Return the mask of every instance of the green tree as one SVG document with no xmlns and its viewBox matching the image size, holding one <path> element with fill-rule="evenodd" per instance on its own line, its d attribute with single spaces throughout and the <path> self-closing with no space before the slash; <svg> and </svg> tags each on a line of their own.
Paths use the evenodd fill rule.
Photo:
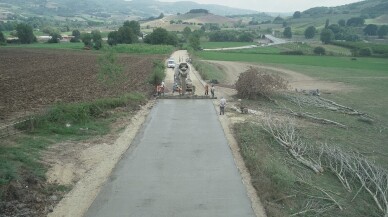
<svg viewBox="0 0 388 217">
<path fill-rule="evenodd" d="M 79 42 L 81 37 L 81 34 L 79 30 L 73 30 L 72 33 L 73 38 L 69 41 L 71 42 Z"/>
<path fill-rule="evenodd" d="M 284 37 L 288 38 L 292 38 L 292 34 L 291 27 L 286 27 L 283 32 Z"/>
<path fill-rule="evenodd" d="M 373 36 L 377 35 L 378 29 L 379 29 L 377 25 L 371 24 L 367 25 L 363 30 L 365 35 Z"/>
<path fill-rule="evenodd" d="M 349 18 L 351 19 L 347 20 L 346 25 L 349 26 L 357 27 L 358 26 L 363 26 L 365 22 L 365 19 L 361 17 L 352 17 L 354 18 Z"/>
<path fill-rule="evenodd" d="M 32 27 L 26 24 L 21 23 L 19 24 L 18 24 L 16 28 L 17 34 L 17 36 L 22 44 L 29 44 L 37 41 L 35 35 L 34 36 Z"/>
<path fill-rule="evenodd" d="M 85 33 L 81 34 L 81 39 L 85 46 L 85 47 L 92 48 L 93 45 L 92 40 L 92 35 L 89 33 Z"/>
<path fill-rule="evenodd" d="M 299 11 L 295 11 L 293 15 L 293 18 L 296 19 L 301 18 L 301 12 Z"/>
<path fill-rule="evenodd" d="M 316 28 L 314 26 L 310 26 L 308 27 L 307 27 L 304 33 L 306 39 L 309 39 L 314 38 L 316 32 Z"/>
<path fill-rule="evenodd" d="M 329 19 L 326 19 L 325 24 L 325 28 L 328 28 L 330 24 L 330 23 Z"/>
<path fill-rule="evenodd" d="M 200 36 L 197 34 L 191 34 L 189 38 L 189 46 L 192 47 L 195 51 L 196 49 L 196 51 L 201 49 L 200 44 Z"/>
<path fill-rule="evenodd" d="M 340 19 L 338 22 L 338 25 L 342 27 L 345 27 L 346 25 L 346 21 L 344 19 Z"/>
<path fill-rule="evenodd" d="M 129 27 L 136 36 L 141 36 L 140 25 L 141 24 L 137 21 L 125 21 L 123 25 L 125 27 Z"/>
<path fill-rule="evenodd" d="M 363 48 L 359 50 L 359 55 L 362 56 L 371 56 L 372 55 L 372 51 L 371 48 L 367 47 L 365 48 Z"/>
<path fill-rule="evenodd" d="M 6 45 L 6 39 L 3 33 L 3 32 L 0 31 L 0 45 Z"/>
<path fill-rule="evenodd" d="M 58 33 L 53 32 L 53 33 L 50 34 L 50 38 L 51 37 L 48 41 L 48 43 L 59 43 L 62 38 L 62 36 Z"/>
<path fill-rule="evenodd" d="M 144 42 L 150 44 L 157 44 L 176 45 L 178 41 L 176 35 L 168 32 L 166 29 L 162 28 L 159 27 L 159 28 L 154 29 L 152 33 L 147 35 L 144 39 Z"/>
<path fill-rule="evenodd" d="M 284 21 L 284 19 L 279 16 L 275 18 L 273 22 L 275 24 L 282 24 Z"/>
<path fill-rule="evenodd" d="M 190 28 L 189 27 L 185 27 L 183 31 L 183 35 L 187 41 L 187 39 L 188 39 L 192 32 Z"/>
<path fill-rule="evenodd" d="M 334 34 L 333 31 L 327 28 L 323 28 L 325 29 L 322 29 L 320 36 L 320 40 L 325 44 L 327 44 L 331 42 L 334 38 Z"/>
<path fill-rule="evenodd" d="M 325 48 L 324 48 L 320 46 L 319 46 L 315 48 L 314 48 L 313 52 L 316 54 L 321 55 L 325 55 L 326 51 Z"/>
<path fill-rule="evenodd" d="M 102 37 L 100 31 L 96 30 L 93 30 L 91 33 L 92 38 L 93 46 L 96 50 L 98 50 L 102 48 Z"/>
<path fill-rule="evenodd" d="M 381 26 L 380 26 L 377 33 L 379 38 L 384 38 L 388 33 L 388 25 L 383 25 Z"/>
<path fill-rule="evenodd" d="M 108 38 L 107 43 L 112 46 L 115 45 L 117 45 L 119 42 L 119 32 L 117 31 L 113 31 L 108 33 Z"/>
</svg>

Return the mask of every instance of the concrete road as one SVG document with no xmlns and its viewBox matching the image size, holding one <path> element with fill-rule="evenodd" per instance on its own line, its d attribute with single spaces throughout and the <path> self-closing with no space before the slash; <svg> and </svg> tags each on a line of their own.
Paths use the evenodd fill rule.
<svg viewBox="0 0 388 217">
<path fill-rule="evenodd" d="M 236 167 L 224 134 L 211 100 L 171 100 L 165 99 L 159 101 L 157 105 L 153 108 L 147 120 L 131 146 L 113 172 L 111 177 L 104 186 L 94 202 L 84 217 L 213 217 L 251 217 L 255 216 L 239 173 Z"/>
</svg>

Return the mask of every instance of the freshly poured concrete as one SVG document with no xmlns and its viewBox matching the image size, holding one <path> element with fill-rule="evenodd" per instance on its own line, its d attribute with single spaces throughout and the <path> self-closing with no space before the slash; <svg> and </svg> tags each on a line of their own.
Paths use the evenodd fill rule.
<svg viewBox="0 0 388 217">
<path fill-rule="evenodd" d="M 239 173 L 236 167 L 212 102 L 208 100 L 173 100 L 165 99 L 159 101 L 150 114 L 141 132 L 139 132 L 134 142 L 118 164 L 107 182 L 84 217 L 205 217 L 246 217 L 255 216 Z"/>
</svg>

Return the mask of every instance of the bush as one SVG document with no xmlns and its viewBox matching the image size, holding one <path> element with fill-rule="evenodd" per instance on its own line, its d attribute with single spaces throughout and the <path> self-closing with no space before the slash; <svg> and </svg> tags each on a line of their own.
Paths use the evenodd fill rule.
<svg viewBox="0 0 388 217">
<path fill-rule="evenodd" d="M 285 55 L 304 55 L 303 51 L 299 50 L 294 50 L 296 51 L 288 51 L 280 52 L 280 54 Z"/>
<path fill-rule="evenodd" d="M 241 74 L 240 75 L 236 84 L 237 93 L 240 98 L 249 99 L 254 99 L 261 96 L 268 97 L 274 94 L 277 90 L 286 89 L 288 85 L 288 82 L 279 76 L 270 74 L 264 72 L 260 72 L 257 68 L 250 67 L 249 69 Z"/>
<path fill-rule="evenodd" d="M 165 66 L 163 62 L 161 61 L 155 61 L 154 64 L 152 73 L 148 81 L 151 84 L 155 86 L 161 83 L 164 79 L 166 75 L 165 70 Z"/>
<path fill-rule="evenodd" d="M 313 49 L 315 50 L 313 52 L 318 55 L 325 55 L 326 51 L 325 48 L 324 48 L 320 46 L 317 47 Z"/>
<path fill-rule="evenodd" d="M 370 56 L 372 55 L 372 51 L 371 48 L 367 47 L 365 48 L 363 48 L 359 50 L 358 54 L 361 56 Z"/>
</svg>

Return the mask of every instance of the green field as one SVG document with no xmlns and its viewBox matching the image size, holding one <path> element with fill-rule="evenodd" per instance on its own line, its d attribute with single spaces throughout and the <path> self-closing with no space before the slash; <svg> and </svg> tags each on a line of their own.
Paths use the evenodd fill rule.
<svg viewBox="0 0 388 217">
<path fill-rule="evenodd" d="M 121 44 L 114 46 L 113 45 L 114 50 L 118 52 L 119 53 L 126 53 L 147 54 L 170 54 L 176 49 L 172 46 L 166 45 L 155 45 L 143 44 L 139 43 L 137 44 Z M 41 43 L 25 44 L 15 45 L 9 44 L 5 47 L 20 48 L 31 48 L 64 49 L 68 49 L 81 50 L 84 48 L 84 44 L 80 42 L 78 43 L 72 43 L 65 42 L 61 43 Z M 107 46 L 109 45 L 104 45 Z"/>
<path fill-rule="evenodd" d="M 318 56 L 302 56 L 280 55 L 251 54 L 241 53 L 236 53 L 224 51 L 220 52 L 210 51 L 203 51 L 197 53 L 198 57 L 208 60 L 234 61 L 251 62 L 271 64 L 289 64 L 293 65 L 314 66 L 322 67 L 335 68 L 364 69 L 370 71 L 385 71 L 388 67 L 388 63 L 387 59 L 379 58 L 357 58 L 357 60 L 353 60 L 348 57 Z"/>
<path fill-rule="evenodd" d="M 250 45 L 254 45 L 256 43 L 252 42 L 201 42 L 201 47 L 205 49 L 225 48 L 236 47 L 246 46 Z"/>
<path fill-rule="evenodd" d="M 345 151 L 357 151 L 377 165 L 388 169 L 388 147 L 386 143 L 388 139 L 388 82 L 388 60 L 380 58 L 358 58 L 354 61 L 349 57 L 319 56 L 294 56 L 270 54 L 253 54 L 230 52 L 207 52 L 203 51 L 196 54 L 203 59 L 213 60 L 240 61 L 272 66 L 298 72 L 325 81 L 339 82 L 349 88 L 341 91 L 322 93 L 322 97 L 332 100 L 338 103 L 366 113 L 370 119 L 346 114 L 319 107 L 312 104 L 295 103 L 290 100 L 289 95 L 302 99 L 306 97 L 313 97 L 291 92 L 286 95 L 276 95 L 272 96 L 276 103 L 264 99 L 258 100 L 245 100 L 244 102 L 249 108 L 282 117 L 291 116 L 288 109 L 298 112 L 311 114 L 317 117 L 335 121 L 348 126 L 343 128 L 328 124 L 322 124 L 306 118 L 296 118 L 296 132 L 306 144 L 316 150 L 323 144 L 340 148 Z M 360 188 L 359 183 L 351 181 L 352 193 L 345 190 L 336 176 L 326 168 L 323 174 L 317 175 L 302 165 L 293 158 L 264 131 L 259 120 L 252 118 L 242 123 L 234 125 L 234 131 L 246 164 L 252 177 L 253 182 L 269 216 L 289 216 L 302 211 L 303 213 L 295 216 L 343 216 L 347 217 L 382 216 L 370 195 L 364 189 L 357 193 Z M 327 192 L 341 205 L 342 211 L 329 200 L 321 198 L 327 198 L 325 194 L 315 188 L 299 183 L 301 178 Z M 331 207 L 322 213 L 316 213 L 323 207 Z M 312 210 L 306 208 L 307 204 L 313 202 Z"/>
</svg>

